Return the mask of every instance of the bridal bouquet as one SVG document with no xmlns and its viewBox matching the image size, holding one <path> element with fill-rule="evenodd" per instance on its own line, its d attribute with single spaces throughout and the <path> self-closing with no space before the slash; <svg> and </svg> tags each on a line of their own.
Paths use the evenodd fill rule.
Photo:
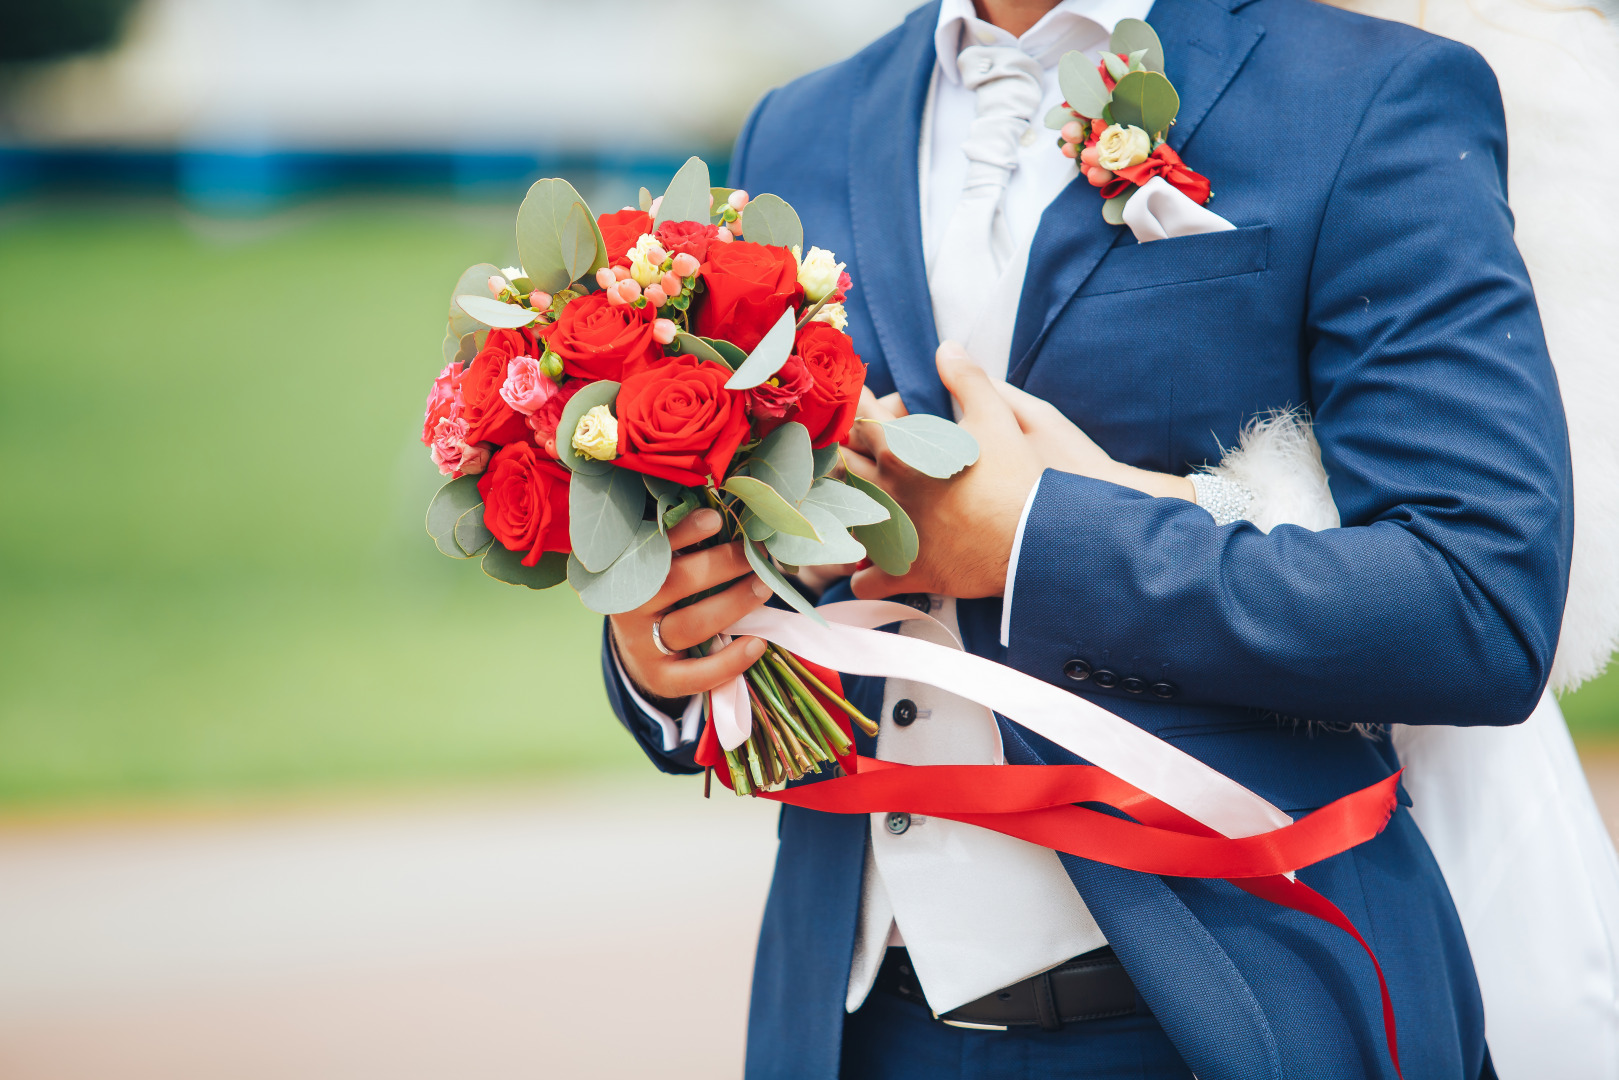
<svg viewBox="0 0 1619 1080">
<path fill-rule="evenodd" d="M 866 370 L 846 333 L 843 301 L 853 284 L 831 252 L 804 245 L 797 212 L 778 197 L 711 187 L 707 165 L 692 157 L 657 200 L 642 188 L 641 207 L 595 217 L 572 186 L 560 178 L 537 181 L 520 206 L 516 228 L 520 266 L 477 265 L 464 272 L 452 293 L 442 369 L 429 391 L 422 440 L 447 482 L 427 509 L 427 530 L 443 554 L 480 561 L 486 575 L 539 590 L 567 581 L 590 609 L 608 615 L 642 607 L 660 591 L 671 565 L 670 529 L 695 508 L 712 507 L 726 522 L 715 543 L 741 540 L 749 564 L 783 602 L 819 618 L 790 578 L 798 566 L 871 562 L 894 574 L 904 573 L 918 552 L 917 531 L 900 507 L 879 488 L 839 468 L 839 445 L 853 425 Z M 842 698 L 836 676 L 772 644 L 736 689 L 707 696 L 708 742 L 719 741 L 730 784 L 739 794 L 777 788 L 851 752 L 851 734 L 833 714 L 842 713 L 873 735 L 877 726 Z M 888 448 L 905 463 L 934 477 L 947 478 L 977 459 L 977 444 L 967 432 L 936 416 L 914 415 L 883 423 Z"/>
</svg>

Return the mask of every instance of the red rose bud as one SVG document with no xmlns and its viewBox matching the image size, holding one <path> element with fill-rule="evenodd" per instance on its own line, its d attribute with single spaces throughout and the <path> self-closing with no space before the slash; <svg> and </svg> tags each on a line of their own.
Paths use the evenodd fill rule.
<svg viewBox="0 0 1619 1080">
<path fill-rule="evenodd" d="M 526 436 L 523 416 L 501 397 L 501 390 L 508 378 L 508 364 L 513 357 L 530 355 L 530 342 L 526 335 L 512 329 L 494 329 L 489 332 L 485 345 L 468 367 L 460 383 L 462 405 L 461 416 L 469 426 L 464 440 L 471 444 L 487 441 L 502 445 L 522 440 Z"/>
<path fill-rule="evenodd" d="M 682 355 L 668 360 L 656 368 L 625 379 L 617 397 L 619 465 L 689 486 L 698 486 L 723 477 L 738 447 L 751 431 L 744 394 L 723 389 L 732 372 L 722 365 Z"/>
<path fill-rule="evenodd" d="M 496 453 L 476 485 L 484 501 L 484 523 L 497 540 L 510 551 L 523 552 L 522 565 L 534 566 L 546 551 L 569 551 L 568 490 L 570 472 L 564 465 L 542 458 L 532 444 L 515 442 Z"/>
<path fill-rule="evenodd" d="M 641 235 L 653 231 L 653 218 L 648 214 L 636 209 L 628 209 L 614 213 L 601 215 L 597 220 L 602 232 L 611 266 L 627 268 L 630 263 L 629 253 L 635 246 Z"/>
<path fill-rule="evenodd" d="M 576 378 L 619 381 L 652 365 L 661 357 L 661 352 L 653 338 L 650 320 L 639 311 L 627 306 L 616 306 L 609 297 L 618 295 L 616 289 L 595 293 L 572 301 L 565 306 L 555 322 L 541 329 L 548 348 L 560 357 L 565 373 Z"/>
<path fill-rule="evenodd" d="M 799 330 L 794 351 L 802 360 L 811 378 L 811 385 L 801 394 L 798 410 L 790 419 L 803 424 L 809 431 L 813 447 L 820 449 L 842 440 L 853 424 L 866 371 L 848 336 L 826 323 L 811 322 Z"/>
<path fill-rule="evenodd" d="M 750 353 L 790 305 L 795 307 L 804 295 L 797 281 L 798 263 L 788 248 L 740 242 L 711 246 L 700 271 L 709 293 L 695 315 L 695 332 L 699 335 L 728 341 Z"/>
</svg>

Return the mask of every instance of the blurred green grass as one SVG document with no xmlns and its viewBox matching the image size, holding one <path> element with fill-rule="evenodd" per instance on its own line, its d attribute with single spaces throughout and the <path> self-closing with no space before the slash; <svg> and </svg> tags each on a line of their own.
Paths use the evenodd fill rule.
<svg viewBox="0 0 1619 1080">
<path fill-rule="evenodd" d="M 305 210 L 258 222 L 206 221 L 167 206 L 13 208 L 0 226 L 0 449 L 6 463 L 0 529 L 0 802 L 12 803 L 541 774 L 633 764 L 640 756 L 608 712 L 597 674 L 600 623 L 565 588 L 539 594 L 490 581 L 475 566 L 439 556 L 421 526 L 426 504 L 441 480 L 417 441 L 424 393 L 437 369 L 448 291 L 465 265 L 512 255 L 512 207 L 472 210 L 446 205 L 350 205 Z"/>
<path fill-rule="evenodd" d="M 436 371 L 447 294 L 461 268 L 479 261 L 511 261 L 514 208 L 376 202 L 315 207 L 259 221 L 202 220 L 167 205 L 12 207 L 0 221 L 0 587 L 0 805 L 513 778 L 636 765 L 640 756 L 609 715 L 597 675 L 599 622 L 565 588 L 538 594 L 501 585 L 436 553 L 421 522 L 439 478 L 416 439 L 426 387 Z M 1563 702 L 1573 728 L 1584 739 L 1619 738 L 1619 674 L 1611 674 Z"/>
</svg>

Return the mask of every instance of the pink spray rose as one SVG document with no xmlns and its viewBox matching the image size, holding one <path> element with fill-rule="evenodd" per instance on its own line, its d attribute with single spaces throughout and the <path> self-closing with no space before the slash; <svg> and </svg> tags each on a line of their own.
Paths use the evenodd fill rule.
<svg viewBox="0 0 1619 1080">
<path fill-rule="evenodd" d="M 537 359 L 525 356 L 514 357 L 509 363 L 505 381 L 500 390 L 500 397 L 517 412 L 529 416 L 540 410 L 558 391 L 558 385 L 544 374 Z"/>
<path fill-rule="evenodd" d="M 443 475 L 457 476 L 482 473 L 490 460 L 489 449 L 482 444 L 470 445 L 465 440 L 468 430 L 467 422 L 457 417 L 448 417 L 438 420 L 430 448 L 430 456 Z"/>
<path fill-rule="evenodd" d="M 451 360 L 435 379 L 427 399 L 422 439 L 423 445 L 432 444 L 439 421 L 459 413 L 460 393 L 459 386 L 463 372 L 460 363 Z"/>
</svg>

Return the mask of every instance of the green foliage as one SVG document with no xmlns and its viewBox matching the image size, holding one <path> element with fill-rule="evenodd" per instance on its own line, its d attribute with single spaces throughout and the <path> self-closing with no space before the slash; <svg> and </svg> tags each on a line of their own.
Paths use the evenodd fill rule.
<svg viewBox="0 0 1619 1080">
<path fill-rule="evenodd" d="M 813 451 L 813 467 L 814 477 L 818 479 L 829 475 L 836 467 L 840 458 L 839 447 L 835 444 L 824 448 Z"/>
<path fill-rule="evenodd" d="M 1053 130 L 1059 130 L 1075 119 L 1072 109 L 1060 104 L 1051 108 L 1046 115 L 1044 121 L 1046 127 Z"/>
<path fill-rule="evenodd" d="M 1130 70 L 1127 62 L 1120 60 L 1118 56 L 1111 52 L 1102 52 L 1099 59 L 1106 67 L 1110 76 L 1117 82 L 1122 79 Z"/>
<path fill-rule="evenodd" d="M 523 268 L 534 287 L 555 294 L 610 262 L 604 239 L 586 203 L 568 181 L 552 178 L 538 181 L 532 185 L 519 208 L 516 227 L 518 251 Z"/>
<path fill-rule="evenodd" d="M 772 529 L 811 539 L 820 539 L 815 528 L 799 510 L 766 482 L 744 475 L 732 475 L 723 486 L 723 490 L 737 497 L 759 518 Z"/>
<path fill-rule="evenodd" d="M 441 552 L 450 557 L 460 559 L 471 557 L 474 553 L 463 549 L 456 539 L 457 526 L 464 515 L 477 512 L 481 519 L 482 498 L 477 488 L 477 477 L 469 475 L 453 479 L 440 488 L 429 505 L 426 521 L 427 531 Z"/>
<path fill-rule="evenodd" d="M 459 339 L 487 330 L 485 326 L 466 311 L 459 302 L 459 297 L 466 295 L 489 296 L 488 282 L 491 277 L 501 274 L 501 269 L 491 263 L 479 263 L 470 267 L 461 274 L 450 294 L 448 317 L 448 333 Z"/>
<path fill-rule="evenodd" d="M 790 306 L 725 384 L 727 390 L 745 390 L 759 386 L 776 374 L 791 355 L 796 333 L 796 313 Z"/>
<path fill-rule="evenodd" d="M 1065 54 L 1059 63 L 1059 82 L 1064 98 L 1073 109 L 1083 116 L 1094 119 L 1103 117 L 1112 96 L 1094 66 L 1081 52 L 1073 51 Z"/>
<path fill-rule="evenodd" d="M 524 566 L 522 561 L 526 553 L 510 551 L 498 542 L 493 542 L 479 564 L 486 575 L 504 583 L 523 586 L 535 590 L 549 589 L 567 580 L 567 556 L 554 552 L 545 552 L 533 567 Z"/>
<path fill-rule="evenodd" d="M 799 217 L 792 206 L 777 196 L 767 193 L 756 196 L 749 201 L 743 213 L 744 238 L 749 242 L 789 248 L 802 248 L 804 241 L 803 228 Z"/>
<path fill-rule="evenodd" d="M 682 331 L 676 334 L 675 343 L 679 354 L 692 356 L 702 360 L 718 363 L 734 371 L 735 365 L 728 362 L 726 356 L 717 349 L 714 341 Z"/>
<path fill-rule="evenodd" d="M 888 449 L 905 464 L 918 471 L 938 479 L 947 479 L 979 460 L 979 447 L 975 438 L 963 428 L 952 422 L 930 414 L 920 413 L 881 422 Z"/>
<path fill-rule="evenodd" d="M 485 327 L 514 329 L 527 326 L 538 317 L 538 313 L 520 305 L 501 302 L 486 295 L 464 294 L 456 296 L 456 301 L 461 310 Z"/>
<path fill-rule="evenodd" d="M 825 625 L 825 620 L 816 610 L 814 604 L 804 597 L 759 548 L 758 543 L 744 541 L 743 548 L 749 565 L 760 578 L 767 583 L 776 595 L 796 610 Z"/>
<path fill-rule="evenodd" d="M 0 63 L 22 61 L 45 61 L 80 53 L 102 50 L 114 45 L 121 34 L 128 14 L 134 6 L 133 0 L 11 0 L 0 4 Z"/>
<path fill-rule="evenodd" d="M 827 509 L 840 524 L 848 527 L 873 524 L 889 520 L 890 512 L 886 507 L 861 490 L 829 478 L 817 479 L 807 497 L 806 502 Z"/>
<path fill-rule="evenodd" d="M 1114 122 L 1122 125 L 1138 127 L 1157 140 L 1163 137 L 1178 113 L 1179 101 L 1177 93 L 1166 77 L 1154 71 L 1131 72 L 1118 80 L 1112 95 L 1111 108 Z"/>
<path fill-rule="evenodd" d="M 804 499 L 814 478 L 814 457 L 807 428 L 796 422 L 787 422 L 775 429 L 753 450 L 747 464 L 747 474 L 767 483 L 788 502 L 796 505 Z"/>
<path fill-rule="evenodd" d="M 889 512 L 889 518 L 883 522 L 852 527 L 852 535 L 860 542 L 875 565 L 886 573 L 897 576 L 907 572 L 919 553 L 919 538 L 914 524 L 901 506 L 879 487 L 851 473 L 847 478 L 848 485 L 870 497 Z"/>
<path fill-rule="evenodd" d="M 1123 212 L 1126 205 L 1140 188 L 1131 185 L 1122 193 L 1104 201 L 1102 211 L 1104 219 L 1109 225 L 1120 225 L 1124 224 Z"/>
<path fill-rule="evenodd" d="M 613 467 L 600 474 L 580 473 L 574 476 L 569 486 L 569 512 L 570 542 L 575 555 L 587 570 L 598 573 L 607 569 L 624 553 L 637 534 L 645 507 L 647 492 L 640 474 L 624 468 Z"/>
<path fill-rule="evenodd" d="M 667 222 L 688 222 L 709 223 L 712 198 L 708 167 L 701 159 L 693 156 L 677 171 L 664 195 L 654 222 L 656 228 Z"/>
<path fill-rule="evenodd" d="M 1147 23 L 1139 19 L 1128 18 L 1118 21 L 1111 37 L 1109 46 L 1110 52 L 1127 54 L 1134 58 L 1141 53 L 1140 65 L 1151 72 L 1166 73 L 1163 48 L 1156 31 Z"/>
<path fill-rule="evenodd" d="M 619 614 L 640 607 L 655 596 L 668 576 L 672 553 L 670 543 L 656 522 L 642 520 L 629 546 L 610 567 L 599 573 L 590 572 L 576 556 L 568 556 L 567 578 L 585 606 L 603 615 Z"/>
<path fill-rule="evenodd" d="M 835 565 L 855 562 L 865 557 L 866 553 L 862 545 L 851 536 L 840 521 L 838 516 L 825 506 L 815 502 L 806 501 L 797 508 L 799 512 L 810 524 L 819 538 L 814 540 L 780 530 L 764 542 L 766 547 L 774 557 L 787 564 L 797 566 Z"/>
</svg>

